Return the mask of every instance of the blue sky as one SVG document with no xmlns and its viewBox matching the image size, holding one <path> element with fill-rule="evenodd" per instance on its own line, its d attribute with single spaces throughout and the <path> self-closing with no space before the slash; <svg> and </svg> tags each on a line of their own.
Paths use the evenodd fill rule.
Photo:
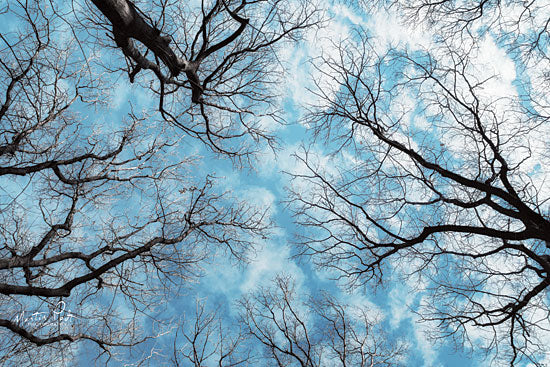
<svg viewBox="0 0 550 367">
<path fill-rule="evenodd" d="M 249 263 L 238 263 L 224 250 L 212 250 L 214 256 L 200 265 L 201 277 L 183 285 L 169 302 L 154 312 L 166 319 L 185 317 L 187 323 L 199 299 L 210 309 L 218 308 L 228 324 L 234 323 L 239 313 L 237 299 L 263 286 L 268 286 L 278 274 L 292 275 L 303 296 L 326 290 L 348 304 L 369 306 L 379 317 L 382 327 L 393 340 L 405 340 L 410 346 L 405 366 L 484 366 L 488 363 L 479 351 L 458 348 L 449 340 L 432 341 L 425 335 L 434 325 L 418 322 L 419 318 L 414 311 L 424 299 L 426 286 L 415 283 L 415 278 L 404 281 L 399 276 L 402 269 L 396 264 L 392 264 L 382 286 L 375 289 L 369 286 L 354 288 L 332 279 L 336 274 L 326 269 L 319 269 L 309 259 L 293 257 L 297 253 L 295 236 L 304 230 L 296 225 L 287 202 L 289 189 L 307 190 L 299 180 L 292 181 L 290 174 L 304 172 L 303 164 L 293 155 L 303 155 L 305 149 L 316 158 L 320 167 L 329 172 L 347 168 L 355 158 L 345 149 L 334 156 L 336 143 L 312 139 L 312 133 L 304 122 L 305 106 L 315 104 L 318 97 L 310 91 L 315 88 L 314 80 L 329 93 L 333 92 L 329 79 L 315 68 L 319 56 L 329 58 L 336 55 L 338 42 L 357 42 L 354 29 L 360 29 L 371 37 L 371 43 L 379 55 L 390 49 L 405 49 L 412 53 L 433 49 L 435 35 L 425 27 L 408 27 L 401 22 L 400 13 L 372 8 L 370 13 L 347 5 L 334 3 L 326 5 L 330 19 L 322 30 L 306 31 L 302 42 L 276 51 L 284 71 L 283 81 L 277 88 L 286 124 L 265 121 L 266 126 L 278 137 L 279 145 L 275 151 L 264 146 L 250 166 L 238 167 L 229 159 L 211 152 L 199 142 L 178 134 L 178 130 L 169 128 L 178 144 L 166 149 L 166 162 L 184 155 L 196 159 L 189 173 L 189 181 L 200 180 L 208 174 L 216 177 L 216 189 L 267 210 L 274 227 L 269 239 L 255 239 L 255 249 L 247 252 Z M 485 86 L 484 93 L 494 99 L 494 103 L 498 108 L 501 97 L 521 94 L 516 85 L 520 67 L 489 33 L 482 38 L 472 68 L 482 76 L 492 74 L 498 75 Z M 129 83 L 123 75 L 112 84 L 117 85 L 106 98 L 109 102 L 98 116 L 86 111 L 88 122 L 96 128 L 111 129 L 126 117 L 130 107 L 155 110 L 156 103 L 141 86 Z M 411 131 L 426 132 L 433 128 L 431 119 L 421 114 L 425 107 L 404 93 L 396 98 L 411 110 L 407 122 Z M 528 164 L 534 174 L 532 179 L 542 188 L 549 168 L 540 166 L 535 157 Z M 146 344 L 145 348 L 172 350 L 172 333 Z M 450 139 L 443 141 L 433 141 L 447 147 L 450 155 L 465 149 L 461 142 Z M 128 211 L 143 210 L 141 201 L 132 195 L 134 201 L 120 204 Z M 81 349 L 80 362 L 83 366 L 90 356 Z M 122 314 L 131 312 L 121 301 L 117 306 Z M 521 77 L 537 80 L 537 71 L 532 71 Z M 473 344 L 481 343 L 482 336 L 473 332 Z M 148 129 L 152 132 L 160 122 L 156 120 Z M 152 326 L 143 316 L 142 320 L 146 329 Z M 101 50 L 104 55 L 117 49 Z M 545 96 L 541 96 L 541 104 L 546 103 Z M 449 55 L 438 55 L 443 59 Z"/>
<path fill-rule="evenodd" d="M 171 301 L 164 316 L 183 311 L 191 315 L 195 307 L 194 299 L 206 300 L 206 305 L 215 308 L 219 306 L 229 321 L 240 313 L 235 303 L 241 296 L 262 286 L 267 286 L 277 274 L 289 274 L 300 284 L 300 288 L 305 294 L 319 290 L 328 290 L 346 302 L 353 301 L 371 305 L 381 315 L 383 327 L 392 337 L 406 340 L 411 345 L 405 366 L 482 366 L 486 363 L 476 359 L 477 354 L 467 350 L 455 349 L 454 345 L 445 341 L 436 343 L 427 339 L 424 332 L 429 325 L 418 323 L 418 317 L 410 310 L 417 305 L 422 295 L 413 291 L 408 285 L 391 278 L 386 279 L 385 286 L 374 291 L 369 288 L 360 288 L 347 292 L 350 288 L 343 283 L 339 285 L 331 279 L 333 275 L 317 268 L 307 259 L 298 260 L 290 257 L 295 253 L 293 237 L 302 230 L 294 225 L 291 211 L 286 208 L 287 188 L 291 184 L 290 176 L 284 172 L 299 172 L 300 165 L 293 156 L 307 146 L 322 157 L 330 152 L 331 147 L 321 142 L 311 145 L 311 135 L 300 121 L 304 112 L 303 105 L 314 102 L 315 96 L 308 92 L 308 88 L 314 88 L 310 78 L 319 77 L 310 63 L 310 59 L 319 56 L 321 52 L 326 55 L 335 51 L 329 42 L 349 39 L 352 26 L 362 26 L 375 34 L 374 42 L 382 51 L 396 44 L 421 47 L 430 41 L 420 30 L 411 31 L 399 24 L 394 14 L 383 13 L 370 16 L 343 5 L 334 5 L 329 7 L 332 18 L 329 25 L 321 31 L 307 34 L 303 42 L 285 50 L 280 50 L 282 62 L 286 66 L 285 81 L 280 91 L 287 125 L 271 125 L 280 141 L 279 151 L 274 152 L 266 148 L 253 166 L 237 170 L 230 160 L 212 154 L 199 145 L 192 144 L 203 157 L 199 170 L 203 173 L 214 173 L 225 188 L 262 206 L 271 208 L 271 214 L 276 227 L 273 238 L 260 242 L 248 265 L 237 265 L 222 254 L 204 266 L 204 276 L 196 283 L 182 289 L 182 295 Z M 115 97 L 118 103 L 124 104 L 124 99 L 145 101 L 140 91 L 121 80 Z"/>
<path fill-rule="evenodd" d="M 345 299 L 357 297 L 374 306 L 383 314 L 383 326 L 395 337 L 405 338 L 410 344 L 410 354 L 406 366 L 485 366 L 488 362 L 479 351 L 480 340 L 473 338 L 474 350 L 457 348 L 449 341 L 435 343 L 427 339 L 424 331 L 432 326 L 416 322 L 418 318 L 408 306 L 415 308 L 423 295 L 412 290 L 411 284 L 402 284 L 395 278 L 387 277 L 385 288 L 379 288 L 375 295 L 370 288 L 353 290 L 351 294 L 343 293 L 328 279 L 332 275 L 314 268 L 310 262 L 300 263 L 286 257 L 292 253 L 293 234 L 302 230 L 292 224 L 291 214 L 283 204 L 286 198 L 284 187 L 290 185 L 289 177 L 281 172 L 300 172 L 300 164 L 293 159 L 292 154 L 300 151 L 304 144 L 321 157 L 322 164 L 338 164 L 338 160 L 322 160 L 332 149 L 321 141 L 310 146 L 311 137 L 306 127 L 300 124 L 301 106 L 315 102 L 315 96 L 308 92 L 308 88 L 313 88 L 311 79 L 317 79 L 321 86 L 325 82 L 308 61 L 322 54 L 329 57 L 331 52 L 336 52 L 329 43 L 353 38 L 352 27 L 361 26 L 373 37 L 371 41 L 379 54 L 391 48 L 407 48 L 410 52 L 431 50 L 434 35 L 420 26 L 414 29 L 400 24 L 399 14 L 382 11 L 375 14 L 365 14 L 354 8 L 336 4 L 328 7 L 332 17 L 326 29 L 321 32 L 308 34 L 303 42 L 291 49 L 284 50 L 281 57 L 288 65 L 283 104 L 289 126 L 275 127 L 282 142 L 281 150 L 274 157 L 269 151 L 254 168 L 255 172 L 235 172 L 226 162 L 221 169 L 222 175 L 229 175 L 231 183 L 236 183 L 240 190 L 250 188 L 256 193 L 264 191 L 263 200 L 272 203 L 275 223 L 279 226 L 278 235 L 267 243 L 248 267 L 236 269 L 215 264 L 215 271 L 206 271 L 206 276 L 195 288 L 200 293 L 207 289 L 206 295 L 217 289 L 223 290 L 223 296 L 228 306 L 247 290 L 267 282 L 281 270 L 301 280 L 303 289 L 330 289 Z M 498 76 L 485 86 L 484 94 L 496 100 L 501 96 L 516 95 L 518 92 L 514 83 L 518 66 L 512 58 L 489 33 L 480 38 L 480 47 L 473 66 L 481 75 L 494 73 Z M 414 128 L 425 130 L 430 122 L 419 114 L 411 116 Z M 456 141 L 442 141 L 452 152 L 465 148 Z M 404 95 L 402 101 L 404 105 L 415 104 Z M 218 300 L 219 293 L 208 296 Z M 234 273 L 219 270 L 230 268 Z"/>
</svg>

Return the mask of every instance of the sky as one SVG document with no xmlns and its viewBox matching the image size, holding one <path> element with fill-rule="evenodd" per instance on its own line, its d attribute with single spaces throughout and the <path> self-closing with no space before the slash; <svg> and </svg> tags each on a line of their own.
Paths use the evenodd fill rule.
<svg viewBox="0 0 550 367">
<path fill-rule="evenodd" d="M 328 10 L 332 18 L 323 30 L 306 33 L 303 41 L 291 48 L 280 50 L 280 57 L 286 68 L 285 79 L 281 91 L 284 97 L 281 101 L 288 124 L 283 126 L 273 126 L 281 142 L 280 149 L 274 152 L 266 148 L 260 161 L 251 168 L 236 170 L 228 159 L 207 160 L 208 169 L 213 169 L 217 177 L 222 177 L 228 188 L 252 201 L 271 208 L 270 212 L 277 227 L 275 236 L 262 243 L 247 266 L 236 266 L 225 257 L 218 258 L 204 267 L 204 276 L 178 299 L 174 300 L 170 306 L 174 309 L 185 309 L 192 313 L 194 305 L 189 298 L 205 299 L 207 304 L 220 305 L 230 318 L 239 314 L 235 302 L 242 296 L 261 286 L 268 286 L 277 274 L 291 275 L 300 284 L 300 288 L 305 294 L 320 289 L 328 290 L 345 300 L 358 300 L 363 304 L 369 304 L 381 314 L 383 327 L 392 337 L 405 339 L 410 345 L 409 355 L 405 365 L 412 367 L 429 366 L 464 367 L 485 365 L 486 361 L 473 351 L 457 349 L 451 342 L 433 342 L 427 339 L 425 332 L 428 326 L 418 322 L 418 316 L 410 309 L 421 300 L 422 295 L 414 292 L 407 284 L 386 282 L 386 287 L 375 292 L 370 289 L 355 289 L 351 291 L 343 284 L 336 284 L 331 273 L 315 268 L 311 261 L 292 258 L 294 233 L 301 230 L 293 223 L 292 214 L 286 205 L 287 189 L 291 184 L 289 173 L 300 172 L 300 164 L 293 155 L 309 144 L 312 137 L 300 120 L 304 112 L 300 106 L 315 102 L 315 96 L 307 90 L 314 87 L 310 80 L 320 78 L 310 64 L 310 59 L 336 52 L 332 43 L 350 39 L 353 26 L 369 28 L 380 51 L 396 45 L 420 48 L 428 46 L 431 38 L 420 29 L 412 29 L 400 24 L 395 14 L 384 12 L 372 15 L 364 14 L 359 9 L 333 3 Z M 321 155 L 327 154 L 331 148 L 320 142 L 312 146 L 314 151 Z M 489 41 L 485 52 L 493 58 L 495 45 Z M 502 60 L 493 59 L 494 65 L 499 65 Z M 506 56 L 502 52 L 499 56 L 505 60 Z"/>
<path fill-rule="evenodd" d="M 193 313 L 197 300 L 203 300 L 207 307 L 220 308 L 222 317 L 234 322 L 239 312 L 237 302 L 241 297 L 263 286 L 268 286 L 278 274 L 291 275 L 304 295 L 326 290 L 348 303 L 366 305 L 380 316 L 382 327 L 392 338 L 405 340 L 410 346 L 405 366 L 463 366 L 484 366 L 488 363 L 478 351 L 458 348 L 448 340 L 433 342 L 425 333 L 432 325 L 420 322 L 414 310 L 426 295 L 416 290 L 416 284 L 398 281 L 395 275 L 389 274 L 383 286 L 375 290 L 369 287 L 350 288 L 345 283 L 333 281 L 334 273 L 316 267 L 309 259 L 296 259 L 295 237 L 302 230 L 295 223 L 288 205 L 288 188 L 299 183 L 292 181 L 290 173 L 301 173 L 304 168 L 294 155 L 303 153 L 304 148 L 317 155 L 321 166 L 328 171 L 346 163 L 330 154 L 336 145 L 321 140 L 312 142 L 312 133 L 303 119 L 305 112 L 303 106 L 315 104 L 318 97 L 311 92 L 315 80 L 322 86 L 331 82 L 313 66 L 319 57 L 336 57 L 335 44 L 341 41 L 355 41 L 353 28 L 360 27 L 368 33 L 379 55 L 392 48 L 407 49 L 410 53 L 431 48 L 435 35 L 427 28 L 420 26 L 413 28 L 403 24 L 394 10 L 372 9 L 368 12 L 359 7 L 332 2 L 326 5 L 329 19 L 322 31 L 316 30 L 307 31 L 299 43 L 280 50 L 278 56 L 285 72 L 278 92 L 282 97 L 279 102 L 287 124 L 268 123 L 281 144 L 276 151 L 265 146 L 252 166 L 238 167 L 229 159 L 214 154 L 195 141 L 185 145 L 189 152 L 199 157 L 193 173 L 198 177 L 208 174 L 218 177 L 219 188 L 259 207 L 268 209 L 268 214 L 275 225 L 271 238 L 256 241 L 256 250 L 247 254 L 250 260 L 248 264 L 238 264 L 222 250 L 212 259 L 202 265 L 202 276 L 195 281 L 184 286 L 162 311 L 164 317 L 168 318 Z M 498 74 L 497 78 L 488 83 L 484 91 L 498 103 L 498 97 L 519 93 L 514 83 L 518 78 L 518 67 L 510 56 L 488 33 L 481 42 L 473 67 L 481 74 Z M 130 105 L 154 109 L 154 102 L 138 84 L 130 84 L 123 76 L 110 96 L 109 112 L 101 117 L 106 123 L 123 119 Z M 416 129 L 428 129 L 429 122 L 419 115 L 410 117 Z M 172 341 L 166 337 L 155 341 L 157 348 L 170 348 Z M 461 151 L 460 142 L 450 140 L 443 142 L 451 151 Z M 532 169 L 541 171 L 539 180 L 544 181 L 546 171 L 533 160 Z M 414 107 L 414 102 L 404 95 L 399 102 Z M 80 361 L 83 365 L 88 355 L 83 352 Z"/>
</svg>

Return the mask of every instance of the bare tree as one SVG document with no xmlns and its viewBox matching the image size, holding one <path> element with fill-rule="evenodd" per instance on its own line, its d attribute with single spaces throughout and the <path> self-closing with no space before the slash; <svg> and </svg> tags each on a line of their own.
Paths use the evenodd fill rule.
<svg viewBox="0 0 550 367">
<path fill-rule="evenodd" d="M 469 0 L 465 1 L 447 0 L 438 1 L 426 0 L 409 0 L 403 1 L 383 0 L 378 3 L 403 15 L 403 21 L 412 28 L 419 25 L 434 28 L 440 37 L 447 39 L 451 38 L 468 39 L 472 37 L 481 38 L 487 35 L 495 37 L 502 41 L 501 45 L 514 52 L 520 52 L 522 57 L 536 64 L 537 60 L 541 57 L 548 59 L 548 45 L 550 20 L 547 15 L 550 5 L 544 1 L 494 0 Z M 374 2 L 362 1 L 366 6 L 371 7 Z"/>
<path fill-rule="evenodd" d="M 269 288 L 261 287 L 241 298 L 236 305 L 240 316 L 236 321 L 221 315 L 218 309 L 213 310 L 206 299 L 197 302 L 194 316 L 180 323 L 173 346 L 172 363 L 178 366 L 188 364 L 198 367 L 211 365 L 224 366 L 335 366 L 399 366 L 405 360 L 407 345 L 399 340 L 390 341 L 381 328 L 379 317 L 367 307 L 345 304 L 327 292 L 322 292 L 314 297 L 299 293 L 292 278 L 287 276 L 277 276 Z"/>
<path fill-rule="evenodd" d="M 197 302 L 195 315 L 191 326 L 185 329 L 186 323 L 184 322 L 178 331 L 183 330 L 183 338 L 179 338 L 177 334 L 174 343 L 172 362 L 177 366 L 181 366 L 180 361 L 184 361 L 195 367 L 205 366 L 209 363 L 213 363 L 218 366 L 230 367 L 237 366 L 249 366 L 254 365 L 259 362 L 254 358 L 253 350 L 253 346 L 247 343 L 249 340 L 239 327 L 235 325 L 231 327 L 227 326 L 217 310 L 213 311 L 207 311 L 207 301 L 203 300 Z"/>
<path fill-rule="evenodd" d="M 331 366 L 335 365 L 348 366 L 396 366 L 401 364 L 406 351 L 406 345 L 399 341 L 392 343 L 386 338 L 371 311 L 364 307 L 353 307 L 345 304 L 325 292 L 321 292 L 318 296 L 307 298 L 298 294 L 293 280 L 286 276 L 280 276 L 275 279 L 272 287 L 259 289 L 240 300 L 241 320 L 251 336 L 262 344 L 266 355 L 276 366 Z"/>
<path fill-rule="evenodd" d="M 397 272 L 420 281 L 416 283 L 427 296 L 418 310 L 425 321 L 433 321 L 440 327 L 433 336 L 480 348 L 480 342 L 495 358 L 507 360 L 510 366 L 526 360 L 539 365 L 548 345 L 550 308 L 547 292 L 550 281 L 550 221 L 548 215 L 547 161 L 548 157 L 548 106 L 541 94 L 545 79 L 518 76 L 513 85 L 499 84 L 502 77 L 478 65 L 479 43 L 474 39 L 467 43 L 442 42 L 425 51 L 401 51 L 394 49 L 380 55 L 362 29 L 355 39 L 335 45 L 338 51 L 319 60 L 318 74 L 317 105 L 311 107 L 307 122 L 319 141 L 323 141 L 334 153 L 331 161 L 322 165 L 311 148 L 297 156 L 305 170 L 294 175 L 293 203 L 297 222 L 304 228 L 300 242 L 302 254 L 311 255 L 318 266 L 332 269 L 355 285 L 377 284 L 383 281 L 387 272 Z M 514 60 L 527 75 L 538 75 L 537 70 L 523 69 L 519 58 Z"/>
<path fill-rule="evenodd" d="M 321 17 L 318 10 L 308 1 L 264 0 L 232 0 L 200 1 L 197 7 L 180 2 L 140 2 L 105 0 L 94 0 L 84 6 L 85 13 L 80 15 L 88 33 L 98 27 L 102 32 L 94 33 L 94 43 L 105 44 L 103 31 L 107 30 L 127 62 L 123 68 L 133 83 L 139 75 L 142 84 L 159 97 L 158 109 L 166 121 L 179 127 L 186 133 L 201 140 L 215 151 L 233 157 L 236 161 L 249 158 L 254 149 L 253 142 L 263 141 L 273 145 L 275 140 L 266 127 L 268 122 L 282 122 L 276 103 L 277 97 L 271 86 L 278 81 L 283 70 L 277 61 L 277 50 L 298 39 L 302 30 L 319 24 Z M 152 71 L 153 79 L 141 72 L 143 69 Z M 103 15 L 89 17 L 92 13 Z"/>
<path fill-rule="evenodd" d="M 123 120 L 110 113 L 105 91 L 113 85 L 94 65 L 93 58 L 82 59 L 78 41 L 67 32 L 66 15 L 57 8 L 30 1 L 9 3 L 1 9 L 4 24 L 17 24 L 0 34 L 0 304 L 1 364 L 45 365 L 69 363 L 75 351 L 83 346 L 96 345 L 103 363 L 117 357 L 117 346 L 131 347 L 155 335 L 143 330 L 144 319 L 155 317 L 155 311 L 178 285 L 200 274 L 202 261 L 223 250 L 241 261 L 255 239 L 266 235 L 269 223 L 263 212 L 237 200 L 217 188 L 214 177 L 201 177 L 191 171 L 197 157 L 183 155 L 181 139 L 171 126 L 155 123 L 154 116 L 131 110 Z"/>
</svg>

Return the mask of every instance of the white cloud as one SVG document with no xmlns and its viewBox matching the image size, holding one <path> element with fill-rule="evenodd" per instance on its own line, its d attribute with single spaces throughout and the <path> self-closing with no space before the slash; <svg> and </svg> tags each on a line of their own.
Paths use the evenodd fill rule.
<svg viewBox="0 0 550 367">
<path fill-rule="evenodd" d="M 403 325 L 401 324 L 406 323 L 407 329 L 412 331 L 414 338 L 414 342 L 416 349 L 420 353 L 424 361 L 424 366 L 436 366 L 435 362 L 438 356 L 437 350 L 434 347 L 433 343 L 427 338 L 426 333 L 430 331 L 436 326 L 426 322 L 420 323 L 419 316 L 411 311 L 413 304 L 420 300 L 422 303 L 421 294 L 415 289 L 406 283 L 400 284 L 396 281 L 389 293 L 389 300 L 390 314 L 386 317 L 389 319 L 390 327 L 395 330 Z"/>
<path fill-rule="evenodd" d="M 297 288 L 303 282 L 304 276 L 302 270 L 290 259 L 290 251 L 288 246 L 272 243 L 270 243 L 260 250 L 245 271 L 243 280 L 239 288 L 242 293 L 248 292 L 260 286 L 267 286 L 277 274 L 281 274 L 290 275 L 296 283 Z"/>
<path fill-rule="evenodd" d="M 365 15 L 351 9 L 347 5 L 337 3 L 330 7 L 330 11 L 334 14 L 336 18 L 344 19 L 348 20 L 355 25 L 362 25 L 367 23 L 367 19 L 363 16 Z"/>
<path fill-rule="evenodd" d="M 392 47 L 401 46 L 407 46 L 413 49 L 429 48 L 431 42 L 432 32 L 421 24 L 417 24 L 414 26 L 405 23 L 403 18 L 398 14 L 392 11 L 388 11 L 384 9 L 381 9 L 377 12 L 372 13 L 368 23 L 368 27 L 373 33 L 375 43 L 377 52 L 381 54 Z"/>
<path fill-rule="evenodd" d="M 274 194 L 268 189 L 264 187 L 251 185 L 247 185 L 238 190 L 237 193 L 238 197 L 242 200 L 255 207 L 257 207 L 261 210 L 265 210 L 269 209 L 268 214 L 270 215 L 274 215 L 277 209 L 275 204 L 276 198 Z"/>
</svg>

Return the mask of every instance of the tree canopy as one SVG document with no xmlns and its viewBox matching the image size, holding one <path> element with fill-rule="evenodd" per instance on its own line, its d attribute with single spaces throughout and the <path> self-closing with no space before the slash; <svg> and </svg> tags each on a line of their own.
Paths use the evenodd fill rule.
<svg viewBox="0 0 550 367">
<path fill-rule="evenodd" d="M 549 3 L 487 0 L 402 1 L 224 0 L 179 1 L 75 0 L 68 2 L 10 1 L 0 5 L 0 336 L 0 365 L 77 365 L 93 359 L 98 364 L 225 366 L 379 366 L 416 365 L 423 329 L 431 347 L 466 349 L 475 359 L 513 366 L 549 364 L 550 306 L 547 290 L 550 283 L 549 144 Z M 423 353 L 423 366 L 437 362 Z M 405 328 L 403 318 L 419 321 Z M 409 293 L 395 300 L 399 288 Z"/>
</svg>

